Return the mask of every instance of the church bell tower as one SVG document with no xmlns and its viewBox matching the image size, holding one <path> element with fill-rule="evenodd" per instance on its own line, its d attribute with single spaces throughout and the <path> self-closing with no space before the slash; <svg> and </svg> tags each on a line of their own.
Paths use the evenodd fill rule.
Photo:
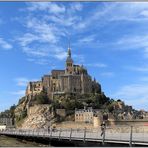
<svg viewBox="0 0 148 148">
<path fill-rule="evenodd" d="M 73 74 L 73 61 L 71 57 L 71 53 L 70 44 L 69 44 L 67 57 L 66 62 L 66 73 L 69 74 Z"/>
</svg>

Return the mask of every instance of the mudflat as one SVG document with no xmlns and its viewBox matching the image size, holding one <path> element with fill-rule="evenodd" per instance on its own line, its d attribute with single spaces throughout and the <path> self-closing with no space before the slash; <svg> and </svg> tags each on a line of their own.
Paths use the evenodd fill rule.
<svg viewBox="0 0 148 148">
<path fill-rule="evenodd" d="M 46 146 L 38 143 L 37 143 L 29 141 L 17 139 L 18 138 L 13 138 L 5 136 L 0 136 L 0 147 L 39 147 Z"/>
</svg>

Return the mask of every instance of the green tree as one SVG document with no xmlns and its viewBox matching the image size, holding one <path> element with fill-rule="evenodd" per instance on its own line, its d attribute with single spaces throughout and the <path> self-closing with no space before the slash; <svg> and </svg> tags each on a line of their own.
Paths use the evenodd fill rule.
<svg viewBox="0 0 148 148">
<path fill-rule="evenodd" d="M 41 93 L 36 95 L 34 99 L 35 101 L 36 99 L 36 103 L 39 104 L 48 104 L 49 102 L 49 100 L 46 92 L 42 91 Z"/>
</svg>

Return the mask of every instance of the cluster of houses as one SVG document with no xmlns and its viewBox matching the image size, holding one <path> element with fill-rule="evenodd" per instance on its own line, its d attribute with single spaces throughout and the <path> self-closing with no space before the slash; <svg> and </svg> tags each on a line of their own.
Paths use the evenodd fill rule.
<svg viewBox="0 0 148 148">
<path fill-rule="evenodd" d="M 94 109 L 91 107 L 87 107 L 89 108 L 84 107 L 84 109 L 75 109 L 75 122 L 79 122 L 88 123 L 94 124 L 94 126 L 99 126 L 99 124 L 103 121 L 117 121 L 126 120 L 126 121 L 130 120 L 134 120 L 139 119 L 148 120 L 148 112 L 147 112 L 143 110 L 138 111 L 131 108 L 133 107 L 131 106 L 124 105 L 124 102 L 118 101 L 117 101 L 114 107 L 114 111 L 112 113 L 106 112 L 102 109 Z"/>
<path fill-rule="evenodd" d="M 75 109 L 75 122 L 80 122 L 93 124 L 95 128 L 96 127 L 100 126 L 100 125 L 102 121 L 106 121 L 110 118 L 110 114 L 104 113 L 102 115 L 102 110 L 100 109 L 94 109 L 91 107 L 87 107 L 89 108 L 84 107 L 84 109 Z"/>
<path fill-rule="evenodd" d="M 13 123 L 12 120 L 13 122 L 12 118 L 6 117 L 1 117 L 0 120 L 0 130 L 3 130 L 7 128 L 8 127 L 12 127 L 13 125 Z"/>
</svg>

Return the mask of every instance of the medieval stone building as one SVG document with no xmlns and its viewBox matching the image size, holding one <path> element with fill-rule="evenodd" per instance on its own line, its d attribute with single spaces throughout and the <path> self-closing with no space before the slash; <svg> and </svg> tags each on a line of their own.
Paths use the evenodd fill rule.
<svg viewBox="0 0 148 148">
<path fill-rule="evenodd" d="M 65 65 L 65 69 L 63 70 L 52 70 L 50 75 L 45 75 L 43 76 L 41 81 L 33 82 L 29 82 L 26 91 L 26 96 L 33 95 L 40 93 L 43 90 L 45 90 L 50 98 L 52 98 L 55 96 L 53 95 L 72 94 L 74 95 L 79 94 L 84 94 L 97 93 L 101 93 L 101 87 L 99 83 L 97 83 L 94 79 L 93 81 L 91 77 L 88 73 L 86 67 L 85 69 L 83 65 L 75 65 L 72 58 L 71 54 L 71 50 L 72 49 L 68 48 L 68 54 Z"/>
</svg>

